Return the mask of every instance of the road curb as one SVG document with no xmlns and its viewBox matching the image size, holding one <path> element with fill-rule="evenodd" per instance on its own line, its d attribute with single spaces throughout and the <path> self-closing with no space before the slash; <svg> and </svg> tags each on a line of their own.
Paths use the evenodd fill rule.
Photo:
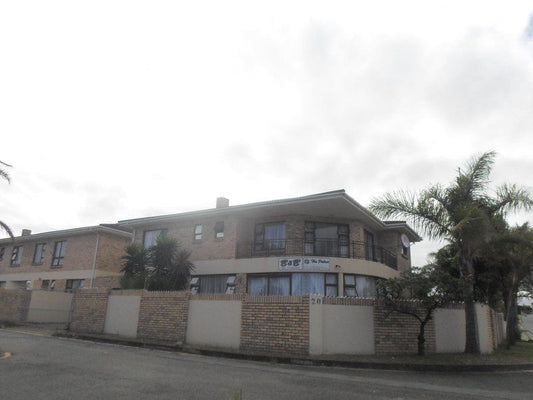
<svg viewBox="0 0 533 400">
<path fill-rule="evenodd" d="M 533 370 L 533 363 L 517 364 L 472 364 L 468 365 L 462 364 L 429 364 L 395 363 L 352 361 L 325 359 L 316 359 L 304 357 L 292 357 L 288 356 L 227 352 L 229 351 L 197 348 L 175 344 L 143 341 L 98 335 L 59 332 L 52 335 L 58 337 L 86 340 L 90 341 L 154 349 L 215 357 L 284 364 L 288 364 L 308 366 L 322 366 L 361 369 L 396 370 L 438 372 L 487 372 Z"/>
</svg>

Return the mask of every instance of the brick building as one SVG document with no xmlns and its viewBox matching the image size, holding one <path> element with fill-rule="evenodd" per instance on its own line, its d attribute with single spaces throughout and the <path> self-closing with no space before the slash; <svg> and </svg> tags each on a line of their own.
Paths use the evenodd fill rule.
<svg viewBox="0 0 533 400">
<path fill-rule="evenodd" d="M 31 234 L 30 230 L 24 229 L 20 237 L 0 239 L 0 288 L 12 289 L 21 288 L 69 290 L 84 287 L 90 287 L 111 288 L 119 286 L 121 259 L 125 246 L 131 242 L 131 233 L 124 228 L 109 224 L 104 224 L 96 226 L 86 227 L 35 234 Z"/>
<path fill-rule="evenodd" d="M 119 225 L 133 230 L 133 240 L 143 244 L 147 248 L 154 244 L 159 234 L 176 238 L 182 247 L 191 251 L 191 259 L 196 266 L 191 283 L 192 292 L 201 294 L 232 293 L 247 293 L 251 295 L 289 295 L 298 296 L 312 294 L 327 296 L 374 297 L 376 290 L 376 280 L 397 276 L 400 271 L 411 268 L 410 243 L 421 241 L 420 236 L 404 222 L 382 221 L 346 194 L 344 190 L 329 192 L 294 198 L 231 206 L 226 198 L 218 198 L 215 209 L 119 221 Z"/>
</svg>

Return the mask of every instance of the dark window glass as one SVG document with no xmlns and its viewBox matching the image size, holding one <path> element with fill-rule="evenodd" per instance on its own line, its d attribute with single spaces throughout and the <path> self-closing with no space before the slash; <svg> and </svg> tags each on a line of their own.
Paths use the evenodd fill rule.
<svg viewBox="0 0 533 400">
<path fill-rule="evenodd" d="M 33 264 L 38 265 L 42 264 L 44 260 L 46 245 L 46 243 L 37 243 L 35 247 L 34 257 L 33 260 Z"/>
<path fill-rule="evenodd" d="M 52 266 L 59 266 L 63 265 L 64 258 L 66 253 L 66 249 L 67 243 L 66 241 L 59 241 L 55 243 L 53 257 L 52 262 Z"/>
</svg>

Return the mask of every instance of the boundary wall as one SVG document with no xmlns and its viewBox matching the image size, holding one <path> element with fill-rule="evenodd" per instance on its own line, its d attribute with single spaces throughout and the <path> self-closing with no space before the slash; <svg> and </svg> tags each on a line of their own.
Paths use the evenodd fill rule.
<svg viewBox="0 0 533 400">
<path fill-rule="evenodd" d="M 142 340 L 198 348 L 222 349 L 272 355 L 389 354 L 416 353 L 419 322 L 411 316 L 393 312 L 380 300 L 355 298 L 333 298 L 317 296 L 250 296 L 245 294 L 193 295 L 189 291 L 173 292 L 150 292 L 143 290 L 83 289 L 73 293 L 0 289 L 0 321 L 50 323 L 67 323 L 70 330 L 82 333 L 111 334 Z M 465 345 L 465 321 L 463 304 L 456 304 L 436 311 L 427 325 L 425 333 L 427 353 L 462 353 Z M 482 304 L 476 304 L 476 313 L 481 353 L 490 353 L 505 340 L 503 315 Z"/>
<path fill-rule="evenodd" d="M 115 334 L 128 337 L 134 337 L 147 342 L 153 341 L 196 348 L 223 349 L 250 353 L 277 355 L 376 354 L 403 354 L 416 353 L 419 322 L 411 316 L 393 312 L 379 300 L 355 298 L 330 298 L 318 296 L 250 296 L 245 294 L 221 295 L 192 295 L 189 291 L 175 292 L 161 292 L 85 289 L 75 293 L 71 312 L 70 329 L 77 332 Z M 433 318 L 425 325 L 426 353 L 461 353 L 465 346 L 464 309 L 461 303 L 446 308 L 436 310 Z M 486 306 L 479 303 L 476 307 L 481 353 L 490 353 L 504 340 L 503 317 Z"/>
</svg>

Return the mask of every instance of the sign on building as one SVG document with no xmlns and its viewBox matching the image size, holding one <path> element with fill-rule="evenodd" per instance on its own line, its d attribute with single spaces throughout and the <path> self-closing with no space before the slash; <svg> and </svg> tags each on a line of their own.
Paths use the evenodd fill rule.
<svg viewBox="0 0 533 400">
<path fill-rule="evenodd" d="M 317 258 L 311 257 L 303 258 L 279 258 L 279 270 L 282 271 L 330 271 L 330 260 L 327 258 Z"/>
</svg>

